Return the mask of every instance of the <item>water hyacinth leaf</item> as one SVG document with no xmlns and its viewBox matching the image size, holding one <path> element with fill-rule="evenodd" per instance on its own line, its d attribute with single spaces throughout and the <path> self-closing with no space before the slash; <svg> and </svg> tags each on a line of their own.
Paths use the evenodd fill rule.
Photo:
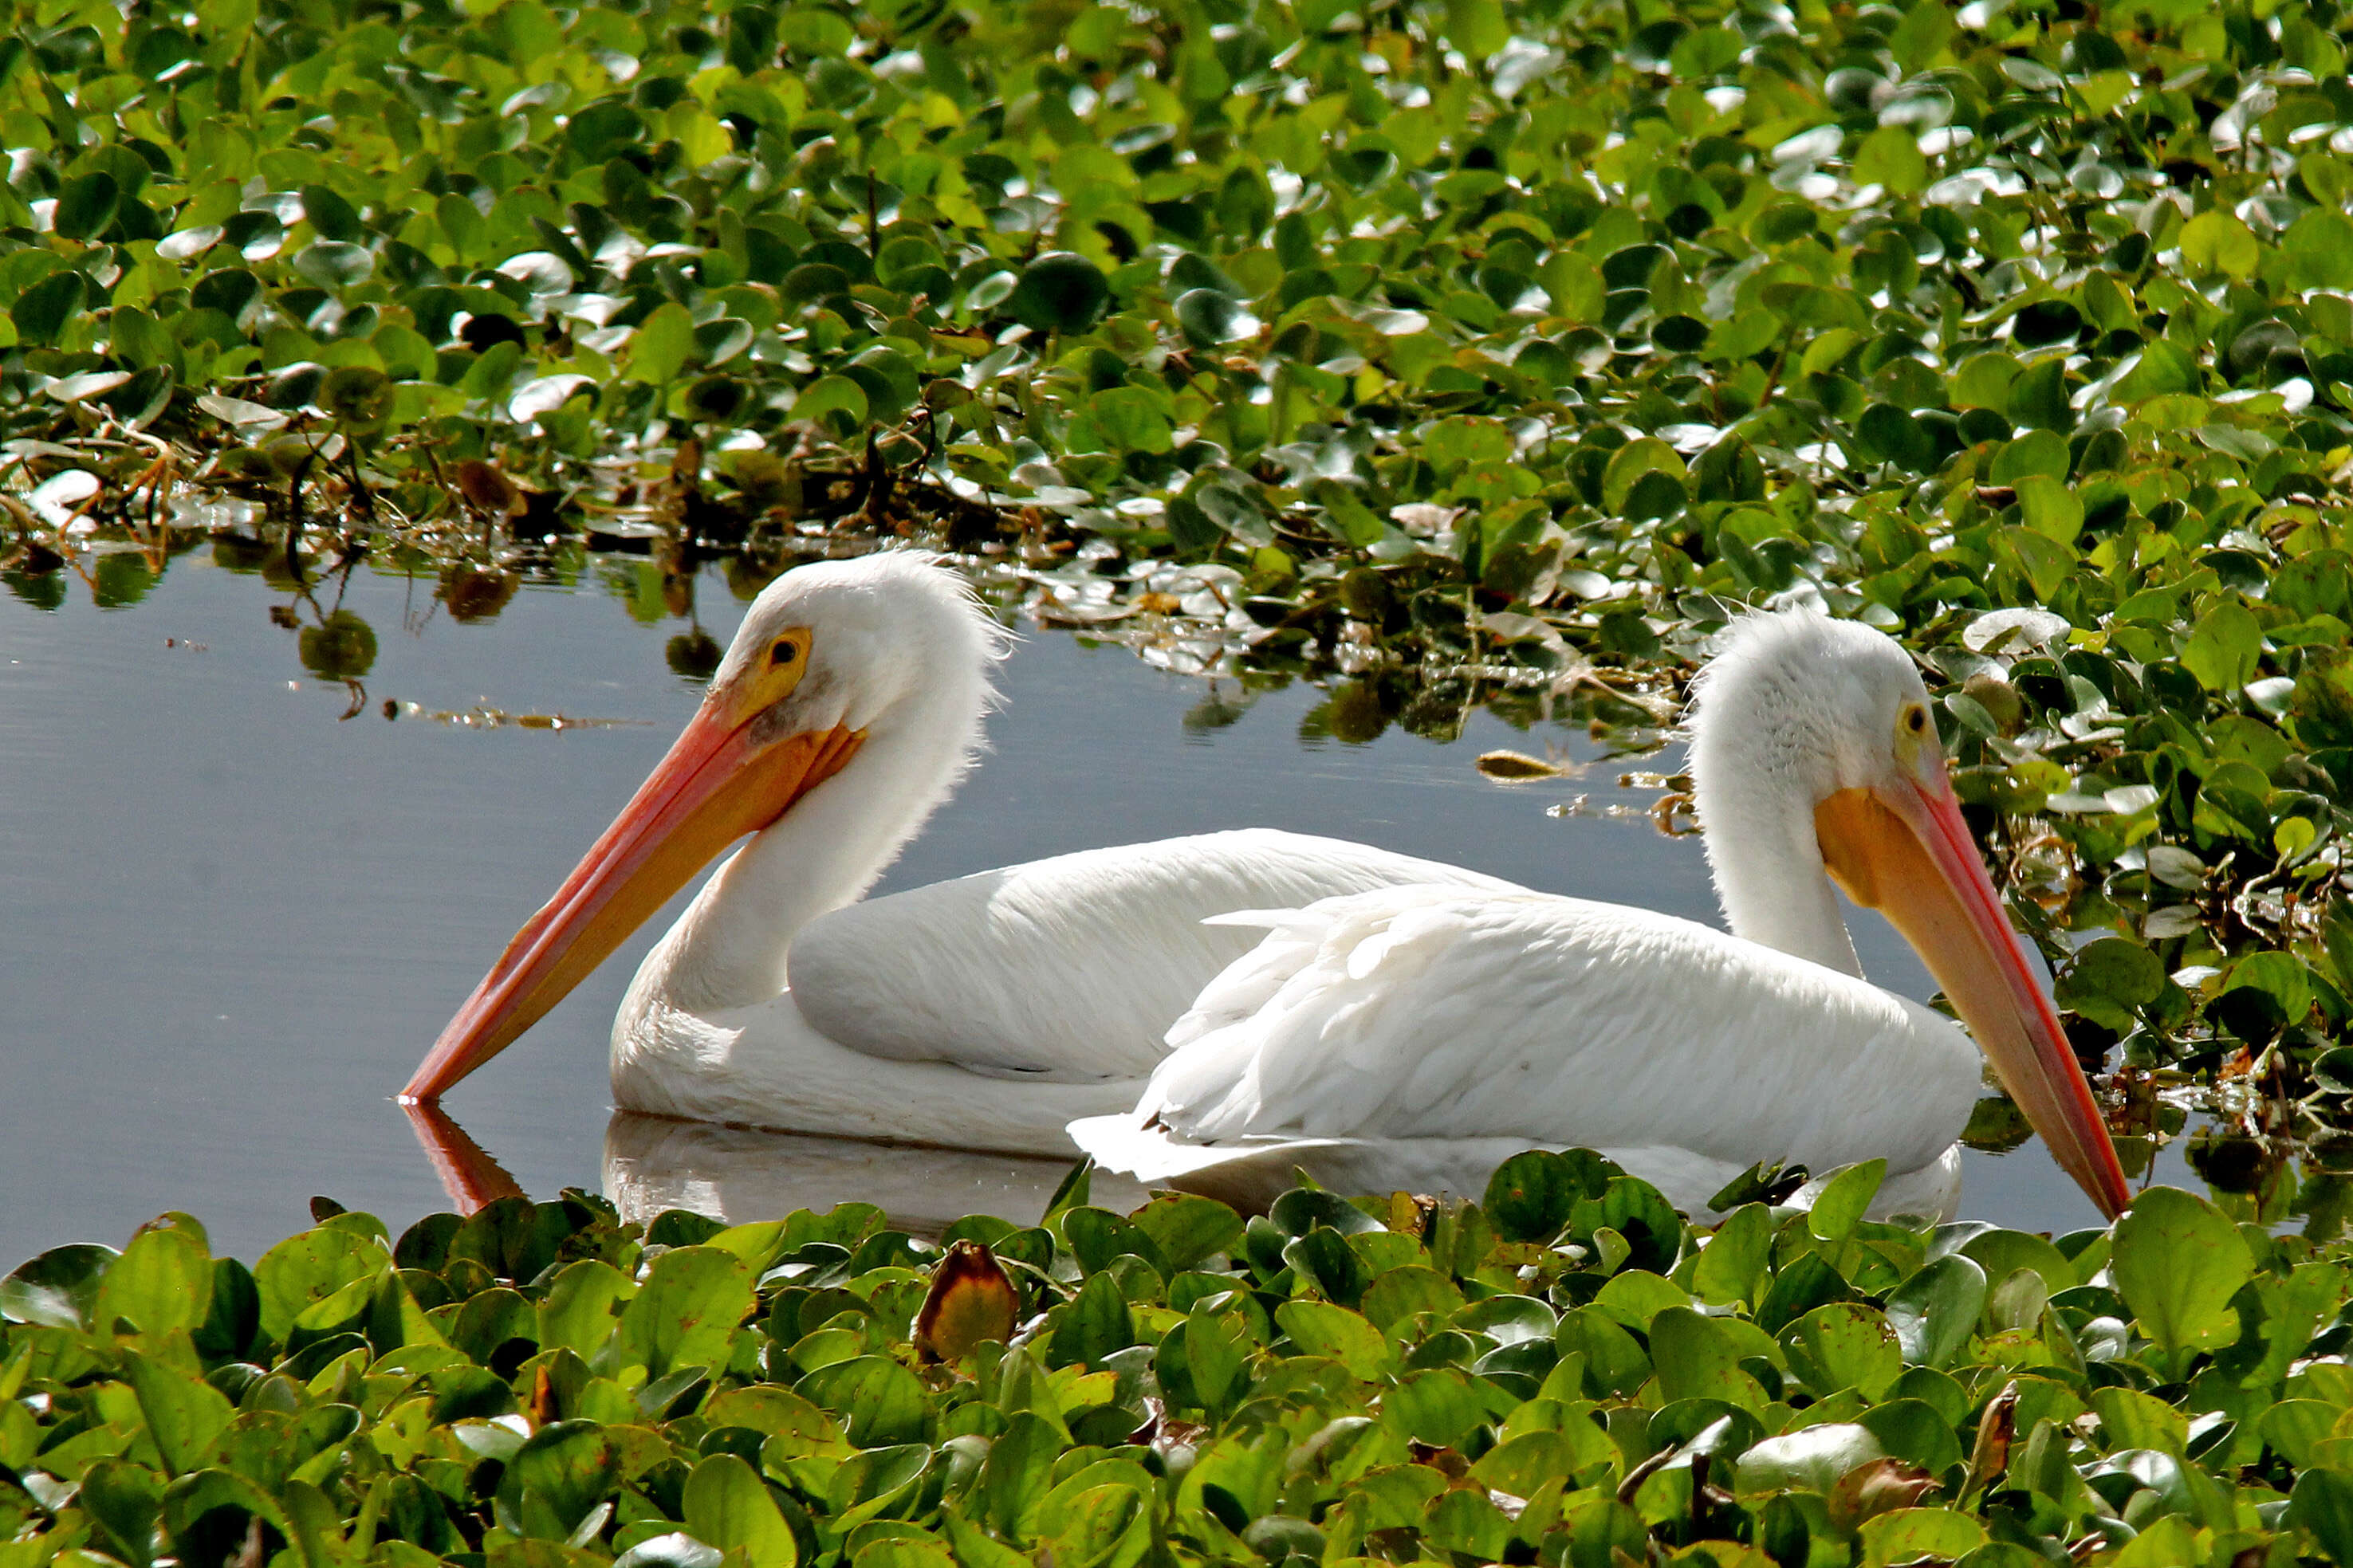
<svg viewBox="0 0 2353 1568">
<path fill-rule="evenodd" d="M 514 1498 L 534 1497 L 552 1510 L 558 1527 L 568 1535 L 610 1494 L 621 1473 L 621 1461 L 611 1435 L 594 1422 L 575 1420 L 553 1423 L 532 1434 L 508 1462 L 501 1485 L 501 1494 Z"/>
<path fill-rule="evenodd" d="M 721 1551 L 682 1531 L 675 1531 L 641 1540 L 615 1559 L 617 1568 L 719 1568 L 724 1556 Z"/>
<path fill-rule="evenodd" d="M 1719 1305 L 1748 1300 L 1762 1279 L 1771 1248 L 1772 1230 L 1769 1211 L 1760 1203 L 1748 1203 L 1731 1213 L 1708 1239 L 1694 1264 L 1694 1291 L 1710 1303 Z"/>
<path fill-rule="evenodd" d="M 2055 989 L 2062 1005 L 2072 1005 L 2076 998 L 2103 998 L 2123 1008 L 2137 1008 L 2154 1001 L 2161 993 L 2166 978 L 2162 963 L 2153 952 L 2139 943 L 2125 938 L 2109 938 L 2086 943 L 2077 953 Z"/>
<path fill-rule="evenodd" d="M 1548 1241 L 1567 1225 L 1573 1205 L 1579 1198 L 1597 1196 L 1580 1179 L 1578 1171 L 1561 1156 L 1549 1151 L 1532 1150 L 1509 1157 L 1490 1177 L 1482 1204 L 1503 1237 L 1511 1241 Z"/>
<path fill-rule="evenodd" d="M 1897 1509 L 1865 1521 L 1860 1533 L 1864 1568 L 1891 1568 L 1894 1564 L 1930 1561 L 1957 1561 L 1987 1542 L 1986 1527 L 1968 1515 L 1950 1509 L 1916 1507 Z"/>
<path fill-rule="evenodd" d="M 2200 616 L 2180 656 L 2182 664 L 2210 690 L 2234 691 L 2253 679 L 2262 652 L 2262 631 L 2252 612 L 2234 599 L 2226 599 Z"/>
<path fill-rule="evenodd" d="M 111 1458 L 99 1460 L 85 1472 L 78 1496 L 82 1508 L 103 1532 L 122 1562 L 153 1563 L 164 1544 L 158 1535 L 165 1479 L 145 1466 Z"/>
<path fill-rule="evenodd" d="M 1324 1302 L 1296 1300 L 1283 1304 L 1275 1314 L 1280 1327 L 1303 1352 L 1338 1361 L 1355 1376 L 1368 1381 L 1378 1377 L 1389 1362 L 1388 1346 L 1379 1331 L 1358 1313 Z"/>
<path fill-rule="evenodd" d="M 1828 1496 L 1844 1476 L 1862 1465 L 1886 1457 L 1876 1437 L 1866 1427 L 1849 1423 L 1823 1423 L 1778 1436 L 1769 1437 L 1746 1450 L 1736 1467 L 1736 1490 L 1746 1499 L 1794 1489 Z"/>
<path fill-rule="evenodd" d="M 1815 1197 L 1808 1216 L 1809 1232 L 1820 1240 L 1839 1241 L 1852 1235 L 1875 1197 L 1885 1176 L 1888 1163 L 1883 1159 L 1874 1159 L 1841 1170 L 1824 1181 Z"/>
<path fill-rule="evenodd" d="M 860 1356 L 820 1367 L 803 1380 L 797 1391 L 839 1417 L 849 1442 L 862 1448 L 920 1441 L 924 1435 L 927 1415 L 923 1385 L 903 1367 L 885 1357 Z"/>
<path fill-rule="evenodd" d="M 1261 325 L 1246 306 L 1222 290 L 1200 287 L 1179 295 L 1173 305 L 1176 321 L 1186 339 L 1198 348 L 1212 348 L 1254 335 Z"/>
<path fill-rule="evenodd" d="M 797 1540 L 759 1474 L 741 1458 L 723 1452 L 700 1460 L 687 1479 L 683 1493 L 684 1521 L 694 1540 L 723 1552 L 742 1551 L 752 1568 L 795 1568 L 799 1554 Z"/>
<path fill-rule="evenodd" d="M 1086 331 L 1101 320 L 1110 302 L 1110 287 L 1100 268 L 1082 256 L 1067 252 L 1048 252 L 1023 268 L 1005 307 L 1021 323 L 1041 332 L 1074 332 Z"/>
<path fill-rule="evenodd" d="M 323 289 L 340 290 L 364 281 L 373 274 L 376 258 L 365 247 L 323 239 L 308 246 L 296 255 L 293 267 L 300 276 Z"/>
<path fill-rule="evenodd" d="M 1135 1342 L 1134 1329 L 1125 1297 L 1113 1273 L 1102 1272 L 1092 1276 L 1065 1310 L 1049 1342 L 1048 1359 L 1052 1365 L 1097 1365 L 1107 1356 Z"/>
<path fill-rule="evenodd" d="M 1938 1259 L 1919 1270 L 1889 1295 L 1884 1311 L 1907 1363 L 1934 1367 L 1945 1365 L 1968 1343 L 1982 1312 L 1988 1289 L 1986 1274 L 1975 1261 L 1956 1253 Z"/>
<path fill-rule="evenodd" d="M 216 1458 L 216 1446 L 236 1414 L 232 1405 L 218 1391 L 177 1366 L 163 1363 L 149 1356 L 128 1357 L 130 1380 L 168 1475 L 177 1476 L 204 1467 Z"/>
<path fill-rule="evenodd" d="M 1215 1200 L 1192 1194 L 1168 1194 L 1155 1199 L 1134 1213 L 1131 1222 L 1154 1242 L 1171 1271 L 1198 1268 L 1219 1255 L 1230 1253 L 1242 1238 L 1243 1223 L 1231 1208 Z"/>
<path fill-rule="evenodd" d="M 644 1366 L 649 1378 L 658 1378 L 682 1365 L 725 1365 L 737 1327 L 751 1313 L 754 1303 L 751 1278 L 740 1260 L 723 1250 L 704 1247 L 676 1247 L 656 1258 L 640 1289 L 621 1313 L 617 1350 L 622 1366 Z"/>
<path fill-rule="evenodd" d="M 1295 1188 L 1278 1196 L 1268 1211 L 1268 1217 L 1282 1234 L 1302 1237 L 1319 1226 L 1335 1231 L 1344 1236 L 1377 1231 L 1383 1228 L 1379 1221 L 1338 1194 L 1304 1187 Z"/>
<path fill-rule="evenodd" d="M 58 342 L 67 323 L 82 311 L 90 296 L 90 286 L 82 272 L 68 270 L 52 273 L 26 289 L 10 307 L 11 319 L 20 343 L 49 345 Z"/>
<path fill-rule="evenodd" d="M 2214 1347 L 2236 1336 L 2239 1319 L 2230 1301 L 2254 1271 L 2254 1261 L 2236 1226 L 2212 1205 L 2174 1187 L 2154 1187 L 2139 1194 L 2116 1226 L 2109 1267 L 2116 1287 L 2145 1333 L 2166 1351 Z"/>
<path fill-rule="evenodd" d="M 103 172 L 90 172 L 69 181 L 59 190 L 53 219 L 53 230 L 62 237 L 88 242 L 97 239 L 113 222 L 123 195 L 114 177 Z"/>
<path fill-rule="evenodd" d="M 250 1480 L 221 1468 L 206 1468 L 180 1477 L 166 1489 L 164 1499 L 164 1525 L 174 1555 L 190 1568 L 226 1568 L 237 1562 L 249 1541 L 259 1539 L 266 1551 L 290 1539 L 295 1534 L 280 1506 Z"/>
<path fill-rule="evenodd" d="M 1650 1324 L 1651 1352 L 1662 1397 L 1670 1402 L 1686 1399 L 1716 1399 L 1752 1409 L 1764 1403 L 1755 1383 L 1739 1368 L 1737 1349 L 1713 1321 L 1685 1307 L 1673 1307 L 1658 1314 Z"/>
<path fill-rule="evenodd" d="M 1872 1308 L 1855 1303 L 1835 1303 L 1815 1309 L 1798 1321 L 1783 1336 L 1803 1365 L 1809 1384 L 1823 1395 L 1852 1387 L 1872 1399 L 1881 1398 L 1903 1371 L 1903 1352 L 1886 1319 Z"/>
</svg>

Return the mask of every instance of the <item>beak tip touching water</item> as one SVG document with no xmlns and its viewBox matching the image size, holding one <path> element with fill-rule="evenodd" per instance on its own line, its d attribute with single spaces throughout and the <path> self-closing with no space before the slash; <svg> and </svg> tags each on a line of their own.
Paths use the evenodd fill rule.
<svg viewBox="0 0 2353 1568">
<path fill-rule="evenodd" d="M 1817 826 L 1826 866 L 1857 902 L 1881 910 L 1922 957 L 2002 1083 L 2061 1166 L 2107 1219 L 2123 1213 L 2132 1195 L 2090 1086 L 2012 925 L 1949 788 L 1940 779 L 1891 788 L 1840 791 L 1817 808 Z"/>
</svg>

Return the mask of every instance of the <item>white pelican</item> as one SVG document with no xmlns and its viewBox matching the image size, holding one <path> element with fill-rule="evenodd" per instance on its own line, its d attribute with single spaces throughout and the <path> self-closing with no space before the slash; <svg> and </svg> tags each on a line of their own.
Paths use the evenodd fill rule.
<svg viewBox="0 0 2353 1568">
<path fill-rule="evenodd" d="M 1066 1123 L 1131 1106 L 1165 1049 L 1164 1036 L 1206 983 L 1256 942 L 1252 932 L 1202 924 L 1208 916 L 1397 885 L 1438 882 L 1491 894 L 1515 890 L 1498 879 L 1347 842 L 1262 830 L 1229 832 L 1066 855 L 861 902 L 857 900 L 971 765 L 1004 637 L 958 576 L 924 555 L 898 552 L 790 570 L 754 601 L 700 708 L 667 755 L 545 907 L 526 923 L 421 1063 L 400 1098 L 428 1104 L 525 1031 L 705 864 L 750 834 L 641 964 L 611 1035 L 611 1086 L 620 1109 L 745 1126 L 1004 1152 L 1073 1155 Z"/>
<path fill-rule="evenodd" d="M 1501 1159 L 1531 1145 L 1597 1148 L 1692 1212 L 1753 1162 L 1797 1161 L 1816 1173 L 1880 1156 L 1889 1161 L 1878 1212 L 1947 1213 L 1958 1195 L 1958 1136 L 1979 1090 L 1982 1067 L 1967 1034 L 1944 1016 L 1864 982 L 1831 886 L 1883 912 L 1917 951 L 2057 1161 L 2110 1217 L 2129 1201 L 2125 1180 L 2089 1089 L 1982 864 L 1950 788 L 1925 688 L 1904 650 L 1875 630 L 1806 611 L 1753 615 L 1737 623 L 1701 679 L 1689 762 L 1710 865 L 1732 933 L 1639 909 L 1535 894 L 1394 887 L 1279 911 L 1220 917 L 1269 931 L 1260 945 L 1217 978 L 1170 1033 L 1171 1051 L 1130 1113 L 1073 1123 L 1073 1138 L 1109 1169 L 1255 1205 L 1291 1184 L 1298 1168 L 1339 1189 L 1479 1193 Z"/>
</svg>

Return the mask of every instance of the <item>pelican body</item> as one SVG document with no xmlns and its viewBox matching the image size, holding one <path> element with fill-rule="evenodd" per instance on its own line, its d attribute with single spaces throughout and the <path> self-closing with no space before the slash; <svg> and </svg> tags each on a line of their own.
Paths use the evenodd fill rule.
<svg viewBox="0 0 2353 1568">
<path fill-rule="evenodd" d="M 1251 949 L 1254 933 L 1206 921 L 1236 910 L 1301 904 L 1383 887 L 1441 883 L 1467 892 L 1510 893 L 1512 883 L 1359 845 L 1260 829 L 1228 832 L 1071 854 L 863 901 L 861 896 L 971 766 L 1006 638 L 960 578 L 925 555 L 903 552 L 799 566 L 755 599 L 698 710 L 671 749 L 549 902 L 525 924 L 417 1068 L 401 1099 L 427 1105 L 519 1037 L 712 859 L 744 839 L 641 964 L 611 1037 L 612 1093 L 621 1110 L 757 1128 L 1069 1157 L 1068 1122 L 1131 1107 L 1166 1049 L 1165 1035 L 1208 981 Z"/>
<path fill-rule="evenodd" d="M 1303 908 L 1219 917 L 1266 932 L 1258 946 L 1218 976 L 1180 1020 L 1140 1102 L 1124 1115 L 1075 1121 L 1072 1137 L 1112 1171 L 1260 1205 L 1306 1171 L 1329 1187 L 1477 1194 L 1500 1161 L 1529 1146 L 1596 1148 L 1691 1212 L 1756 1162 L 1798 1162 L 1817 1173 L 1875 1157 L 1889 1161 L 1879 1211 L 1947 1215 L 1958 1197 L 1958 1138 L 1983 1081 L 1980 1051 L 2068 1172 L 2108 1216 L 2129 1201 L 2125 1180 L 2087 1086 L 1958 813 L 1919 675 L 1897 644 L 1868 627 L 1796 610 L 1746 617 L 1703 675 L 1691 739 L 1695 804 L 1729 932 L 1652 911 L 1533 893 L 1403 886 L 1333 898 Z M 1863 980 L 1833 888 L 1882 910 L 1919 952 L 1968 1027 Z"/>
</svg>

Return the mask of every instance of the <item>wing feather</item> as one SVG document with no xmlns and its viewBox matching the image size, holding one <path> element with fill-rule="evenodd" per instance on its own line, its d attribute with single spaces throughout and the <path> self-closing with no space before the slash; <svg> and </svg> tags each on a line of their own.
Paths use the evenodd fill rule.
<svg viewBox="0 0 2353 1568">
<path fill-rule="evenodd" d="M 1672 1147 L 1741 1167 L 1758 1158 L 1799 1159 L 1820 1168 L 1883 1154 L 1898 1171 L 1929 1163 L 1958 1135 L 1979 1088 L 1976 1048 L 1950 1020 L 1866 983 L 1699 925 L 1647 910 L 1527 893 L 1464 895 L 1457 889 L 1419 886 L 1332 899 L 1297 912 L 1208 985 L 1169 1037 L 1179 1047 L 1158 1067 L 1137 1112 L 1140 1122 L 1197 1143 L 1254 1137 L 1381 1140 L 1514 1138 L 1546 1146 Z"/>
<path fill-rule="evenodd" d="M 808 1023 L 837 1043 L 880 1058 L 950 1061 L 975 1070 L 1070 1082 L 1145 1077 L 1166 1053 L 1168 1030 L 1208 981 L 1254 949 L 1267 922 L 1287 931 L 1293 909 L 1327 898 L 1402 884 L 1445 883 L 1456 891 L 1515 892 L 1514 885 L 1471 871 L 1342 841 L 1266 830 L 1238 830 L 1085 852 L 1031 862 L 850 905 L 813 921 L 795 940 L 786 963 L 793 997 Z"/>
</svg>

